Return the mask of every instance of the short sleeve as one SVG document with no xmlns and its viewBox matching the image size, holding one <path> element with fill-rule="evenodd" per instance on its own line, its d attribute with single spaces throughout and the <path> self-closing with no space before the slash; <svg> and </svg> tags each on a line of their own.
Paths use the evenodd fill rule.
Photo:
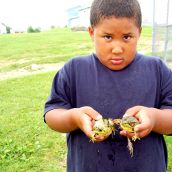
<svg viewBox="0 0 172 172">
<path fill-rule="evenodd" d="M 160 67 L 161 69 L 160 68 L 161 74 L 160 72 L 161 76 L 161 107 L 159 108 L 164 109 L 172 109 L 172 73 L 171 69 L 170 69 L 162 62 Z"/>
<path fill-rule="evenodd" d="M 53 80 L 50 94 L 45 104 L 44 113 L 44 117 L 47 112 L 51 110 L 60 108 L 67 109 L 71 108 L 70 98 L 69 94 L 70 96 L 69 77 L 67 71 L 67 66 L 69 65 L 65 65 L 60 71 L 58 71 Z"/>
</svg>

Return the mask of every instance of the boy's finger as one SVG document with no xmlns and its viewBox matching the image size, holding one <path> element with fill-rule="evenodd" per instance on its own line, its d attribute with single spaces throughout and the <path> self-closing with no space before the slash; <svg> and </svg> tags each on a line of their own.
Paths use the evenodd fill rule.
<svg viewBox="0 0 172 172">
<path fill-rule="evenodd" d="M 138 132 L 138 137 L 141 138 L 147 136 L 149 134 L 149 130 L 147 129 L 145 130 L 144 130 L 140 132 Z"/>
<path fill-rule="evenodd" d="M 97 142 L 103 141 L 104 140 L 109 137 L 111 133 L 108 134 L 104 136 L 96 136 L 96 138 L 95 138 Z"/>
<path fill-rule="evenodd" d="M 130 108 L 125 112 L 124 116 L 134 116 L 144 107 L 142 106 L 135 106 L 131 108 Z"/>
<path fill-rule="evenodd" d="M 98 120 L 102 118 L 102 114 L 101 116 L 97 111 L 92 108 L 88 106 L 84 106 L 86 107 L 82 107 L 83 112 L 92 118 L 96 120 Z"/>
<path fill-rule="evenodd" d="M 143 123 L 136 125 L 134 129 L 135 132 L 140 132 L 144 130 L 146 130 L 150 128 L 150 124 L 148 123 Z"/>
<path fill-rule="evenodd" d="M 120 131 L 120 133 L 121 135 L 126 137 L 131 138 L 134 136 L 134 133 L 128 132 L 124 130 Z"/>
<path fill-rule="evenodd" d="M 125 130 L 121 130 L 123 131 L 120 131 L 120 134 L 123 136 L 127 136 L 127 132 Z"/>
<path fill-rule="evenodd" d="M 90 138 L 94 133 L 93 134 L 92 127 L 89 125 L 84 125 L 82 129 L 85 134 Z"/>
<path fill-rule="evenodd" d="M 134 130 L 137 132 L 140 131 L 138 132 L 152 128 L 151 127 L 151 122 L 147 115 L 146 116 L 146 111 L 144 110 L 140 110 L 140 111 L 136 116 L 139 120 L 140 124 L 138 124 L 137 127 L 136 125 Z"/>
</svg>

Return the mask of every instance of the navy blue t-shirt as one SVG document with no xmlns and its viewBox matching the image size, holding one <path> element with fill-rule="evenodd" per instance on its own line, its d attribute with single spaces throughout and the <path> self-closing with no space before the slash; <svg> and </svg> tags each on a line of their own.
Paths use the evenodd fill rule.
<svg viewBox="0 0 172 172">
<path fill-rule="evenodd" d="M 68 109 L 73 108 L 78 108 L 84 106 L 90 106 L 100 113 L 105 118 L 121 118 L 127 109 L 137 105 L 139 105 L 161 109 L 172 109 L 172 73 L 159 58 L 144 56 L 140 54 L 136 54 L 136 56 L 132 63 L 122 70 L 114 71 L 101 64 L 95 54 L 92 54 L 87 56 L 74 58 L 65 64 L 63 68 L 58 72 L 54 78 L 50 95 L 45 105 L 45 114 L 50 110 L 57 108 L 64 108 Z M 134 149 L 134 155 L 132 158 L 127 148 L 127 138 L 120 135 L 118 132 L 104 141 L 96 143 L 92 143 L 88 137 L 79 129 L 67 134 L 67 144 L 68 148 L 67 161 L 67 171 L 70 172 L 147 172 L 166 172 L 167 158 L 167 154 L 166 147 L 163 136 L 157 133 L 152 132 L 144 138 L 137 140 L 133 143 Z"/>
</svg>

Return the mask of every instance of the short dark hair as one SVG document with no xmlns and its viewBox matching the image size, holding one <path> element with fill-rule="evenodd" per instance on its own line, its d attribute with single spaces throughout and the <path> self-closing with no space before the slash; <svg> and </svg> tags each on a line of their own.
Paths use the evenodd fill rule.
<svg viewBox="0 0 172 172">
<path fill-rule="evenodd" d="M 103 19 L 108 18 L 114 17 L 119 18 L 124 17 L 131 18 L 132 20 L 132 17 L 135 21 L 136 26 L 139 28 L 141 27 L 142 20 L 142 16 L 139 2 L 136 0 L 94 0 L 91 6 L 90 15 L 90 23 L 92 27 L 94 27 L 102 21 Z"/>
</svg>

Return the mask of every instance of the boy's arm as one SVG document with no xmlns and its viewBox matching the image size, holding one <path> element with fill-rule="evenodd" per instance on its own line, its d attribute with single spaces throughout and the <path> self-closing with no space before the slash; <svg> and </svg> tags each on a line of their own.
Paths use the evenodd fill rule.
<svg viewBox="0 0 172 172">
<path fill-rule="evenodd" d="M 72 118 L 71 116 L 72 110 L 60 109 L 54 109 L 50 111 L 48 111 L 45 115 L 45 120 L 48 126 L 52 129 L 59 132 L 69 132 L 78 128 L 75 123 L 74 123 Z"/>
<path fill-rule="evenodd" d="M 151 108 L 140 106 L 136 106 L 131 108 L 126 111 L 126 114 L 130 116 L 134 116 L 139 119 L 140 123 L 140 124 L 136 126 L 134 130 L 138 135 L 140 138 L 145 136 L 149 134 L 152 131 L 156 132 L 160 134 L 172 134 L 172 110 L 170 109 L 166 109 L 160 110 L 162 109 Z M 131 137 L 133 135 L 124 131 L 120 134 Z"/>
<path fill-rule="evenodd" d="M 75 130 L 79 128 L 89 137 L 91 136 L 92 132 L 92 130 L 93 120 L 97 120 L 97 119 L 101 118 L 101 115 L 91 107 L 83 107 L 79 108 L 75 108 L 67 110 L 65 109 L 54 109 L 46 113 L 45 118 L 46 122 L 50 128 L 56 131 L 61 132 L 70 132 Z"/>
<path fill-rule="evenodd" d="M 162 134 L 172 134 L 172 110 L 170 109 L 162 109 L 164 110 L 153 108 L 148 108 L 148 115 L 150 119 L 151 119 L 153 123 L 153 128 L 151 129 L 155 132 Z M 150 113 L 149 111 L 150 109 Z"/>
</svg>

